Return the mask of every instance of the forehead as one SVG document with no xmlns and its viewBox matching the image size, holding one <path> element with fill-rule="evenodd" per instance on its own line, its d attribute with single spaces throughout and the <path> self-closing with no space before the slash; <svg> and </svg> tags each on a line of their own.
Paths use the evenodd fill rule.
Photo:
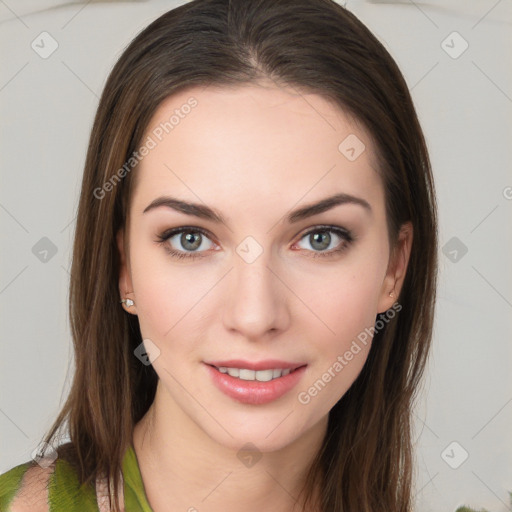
<svg viewBox="0 0 512 512">
<path fill-rule="evenodd" d="M 153 147 L 141 160 L 137 169 L 135 201 L 141 207 L 158 195 L 167 193 L 195 201 L 199 198 L 223 211 L 226 201 L 231 206 L 238 200 L 243 207 L 255 202 L 278 200 L 291 207 L 303 197 L 306 203 L 336 191 L 363 197 L 378 208 L 383 204 L 383 189 L 375 164 L 374 148 L 369 136 L 363 128 L 331 101 L 317 94 L 307 93 L 291 87 L 279 87 L 272 83 L 229 87 L 210 86 L 193 87 L 172 95 L 162 102 L 148 124 L 143 142 Z"/>
</svg>

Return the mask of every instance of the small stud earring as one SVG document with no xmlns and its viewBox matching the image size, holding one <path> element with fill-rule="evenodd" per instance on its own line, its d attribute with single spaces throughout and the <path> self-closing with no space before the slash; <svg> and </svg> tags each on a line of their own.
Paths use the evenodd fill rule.
<svg viewBox="0 0 512 512">
<path fill-rule="evenodd" d="M 120 301 L 120 303 L 125 303 L 126 307 L 130 307 L 134 305 L 134 301 L 131 299 L 127 298 Z"/>
<path fill-rule="evenodd" d="M 394 294 L 392 290 L 390 293 L 389 291 L 389 296 L 393 298 L 394 296 Z"/>
</svg>

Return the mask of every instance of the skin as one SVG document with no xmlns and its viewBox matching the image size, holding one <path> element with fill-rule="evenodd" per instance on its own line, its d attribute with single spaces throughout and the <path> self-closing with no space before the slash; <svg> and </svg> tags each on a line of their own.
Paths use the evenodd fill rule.
<svg viewBox="0 0 512 512">
<path fill-rule="evenodd" d="M 161 352 L 152 363 L 160 379 L 154 403 L 134 431 L 134 444 L 148 499 L 155 512 L 195 510 L 213 512 L 238 509 L 249 511 L 298 511 L 297 497 L 309 464 L 320 446 L 327 427 L 328 413 L 357 377 L 366 359 L 371 341 L 307 404 L 301 404 L 296 397 L 320 378 L 363 330 L 374 326 L 377 314 L 391 308 L 400 291 L 408 263 L 412 238 L 411 224 L 404 225 L 394 252 L 388 242 L 383 185 L 376 170 L 374 149 L 367 133 L 333 104 L 317 94 L 298 94 L 297 89 L 276 87 L 272 82 L 230 88 L 193 88 L 171 96 L 162 103 L 149 124 L 146 136 L 193 95 L 199 104 L 140 162 L 125 230 L 119 231 L 117 240 L 122 262 L 118 285 L 121 297 L 134 299 L 135 305 L 124 310 L 138 316 L 143 339 L 149 338 Z M 205 362 L 234 358 L 258 361 L 271 358 L 308 363 L 299 385 L 277 400 L 263 405 L 242 404 L 226 396 L 212 384 Z M 219 224 L 162 207 L 143 213 L 150 202 L 163 194 L 216 208 L 227 220 Z M 283 219 L 291 211 L 339 192 L 351 194 L 369 202 L 371 212 L 356 204 L 343 204 L 290 225 Z M 160 245 L 155 239 L 167 229 L 191 225 L 208 231 L 200 246 L 204 258 L 173 259 L 164 248 L 191 253 L 190 246 L 183 246 L 178 235 Z M 322 251 L 309 234 L 312 228 L 326 224 L 348 229 L 356 239 L 349 245 L 330 230 L 329 257 L 313 257 Z M 367 147 L 355 161 L 349 161 L 337 146 L 350 134 L 355 134 Z M 247 236 L 252 236 L 264 251 L 253 263 L 247 263 L 235 250 Z M 251 467 L 242 464 L 236 453 L 250 441 L 263 456 Z M 345 250 L 334 254 L 332 250 L 346 245 Z"/>
</svg>

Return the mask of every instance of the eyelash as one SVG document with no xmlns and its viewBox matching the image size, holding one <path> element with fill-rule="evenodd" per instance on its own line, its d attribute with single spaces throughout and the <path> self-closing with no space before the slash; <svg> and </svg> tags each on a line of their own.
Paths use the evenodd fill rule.
<svg viewBox="0 0 512 512">
<path fill-rule="evenodd" d="M 300 238 L 300 240 L 311 234 L 316 233 L 332 232 L 344 240 L 339 248 L 328 251 L 307 251 L 314 254 L 310 257 L 317 258 L 333 257 L 345 251 L 355 239 L 350 231 L 339 227 L 326 225 L 317 226 L 303 234 Z M 165 250 L 174 258 L 181 259 L 185 258 L 190 259 L 205 257 L 202 253 L 207 251 L 195 252 L 187 252 L 172 250 L 166 242 L 172 237 L 181 233 L 199 233 L 210 239 L 209 234 L 204 230 L 200 228 L 191 226 L 185 226 L 183 227 L 170 229 L 157 236 L 157 243 L 164 245 Z"/>
</svg>

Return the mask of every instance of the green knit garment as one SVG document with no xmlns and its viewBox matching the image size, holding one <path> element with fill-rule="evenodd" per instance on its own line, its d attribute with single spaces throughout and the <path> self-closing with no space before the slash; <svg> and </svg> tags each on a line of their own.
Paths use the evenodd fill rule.
<svg viewBox="0 0 512 512">
<path fill-rule="evenodd" d="M 48 512 L 99 512 L 96 495 L 94 489 L 90 487 L 80 487 L 77 475 L 67 462 L 56 458 L 55 468 L 48 481 Z M 129 445 L 125 453 L 122 466 L 124 485 L 124 505 L 126 512 L 153 512 L 147 499 L 136 455 L 132 445 Z M 24 474 L 32 466 L 30 461 L 16 466 L 0 475 L 0 512 L 9 512 L 9 507 L 20 488 Z"/>
</svg>

